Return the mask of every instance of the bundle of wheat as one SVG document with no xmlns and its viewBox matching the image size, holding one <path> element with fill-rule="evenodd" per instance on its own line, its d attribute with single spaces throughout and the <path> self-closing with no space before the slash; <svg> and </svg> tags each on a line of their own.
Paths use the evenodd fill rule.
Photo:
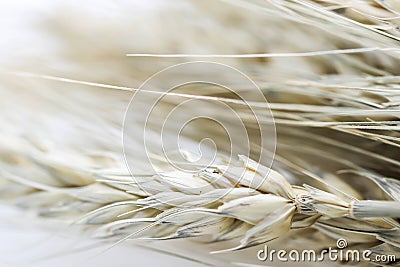
<svg viewBox="0 0 400 267">
<path fill-rule="evenodd" d="M 308 265 L 325 263 L 334 266 L 351 263 L 358 266 L 395 265 L 400 262 L 400 211 L 399 104 L 400 4 L 396 1 L 312 1 L 304 0 L 282 1 L 178 1 L 172 5 L 161 0 L 145 8 L 125 2 L 93 10 L 65 4 L 53 8 L 54 14 L 42 17 L 38 32 L 46 32 L 39 39 L 45 46 L 22 60 L 14 53 L 1 72 L 0 193 L 3 204 L 37 212 L 39 218 L 58 222 L 60 231 L 76 229 L 88 238 L 114 245 L 131 241 L 202 264 L 216 266 L 246 266 L 265 265 L 258 256 L 269 253 L 262 249 L 267 245 L 290 255 L 273 264 L 282 265 L 302 261 L 286 252 L 300 248 L 312 250 L 318 255 L 329 247 L 368 252 L 368 257 L 352 258 L 308 258 Z"/>
</svg>

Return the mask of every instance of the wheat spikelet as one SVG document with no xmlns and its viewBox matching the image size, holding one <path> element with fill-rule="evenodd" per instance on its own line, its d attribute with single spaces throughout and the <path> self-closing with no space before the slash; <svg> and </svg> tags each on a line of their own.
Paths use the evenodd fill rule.
<svg viewBox="0 0 400 267">
<path fill-rule="evenodd" d="M 116 16 L 97 17 L 86 10 L 59 11 L 46 19 L 46 32 L 59 43 L 56 49 L 46 48 L 20 62 L 16 56 L 1 70 L 0 195 L 5 204 L 35 211 L 39 217 L 61 222 L 61 229 L 71 224 L 88 237 L 115 245 L 134 239 L 141 244 L 188 246 L 178 252 L 172 246 L 162 251 L 183 257 L 182 251 L 196 249 L 190 258 L 205 265 L 223 266 L 258 264 L 256 252 L 265 244 L 289 250 L 300 246 L 318 251 L 335 244 L 338 239 L 348 240 L 347 248 L 371 251 L 372 255 L 396 255 L 391 262 L 352 262 L 357 266 L 397 265 L 400 257 L 400 219 L 399 144 L 399 25 L 399 4 L 395 1 L 234 1 L 179 2 L 174 5 L 159 4 L 156 8 L 139 12 L 127 3 L 121 5 Z M 337 261 L 328 263 L 334 266 L 347 263 Z M 49 60 L 37 67 L 36 60 Z"/>
</svg>

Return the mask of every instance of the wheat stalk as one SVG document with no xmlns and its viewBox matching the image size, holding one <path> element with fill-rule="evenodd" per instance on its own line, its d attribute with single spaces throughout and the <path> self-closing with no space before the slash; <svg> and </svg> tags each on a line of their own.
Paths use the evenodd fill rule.
<svg viewBox="0 0 400 267">
<path fill-rule="evenodd" d="M 51 33 L 69 45 L 57 59 L 70 65 L 71 72 L 33 71 L 32 63 L 2 70 L 0 148 L 0 194 L 5 203 L 36 211 L 39 217 L 58 217 L 65 225 L 72 223 L 95 238 L 118 244 L 128 239 L 149 240 L 159 244 L 168 240 L 195 240 L 214 259 L 270 243 L 287 248 L 300 244 L 320 251 L 342 237 L 349 241 L 349 248 L 368 249 L 375 255 L 395 255 L 397 260 L 383 264 L 398 264 L 400 256 L 400 219 L 399 144 L 399 92 L 398 33 L 399 5 L 393 1 L 235 1 L 191 3 L 194 12 L 178 6 L 167 10 L 184 21 L 193 21 L 193 17 L 212 21 L 213 26 L 202 34 L 172 19 L 160 24 L 156 10 L 145 17 L 157 22 L 152 29 L 162 40 L 162 46 L 137 29 L 147 41 L 133 45 L 129 42 L 129 28 L 119 24 L 137 25 L 141 18 L 133 19 L 126 12 L 104 24 L 87 26 L 93 33 L 75 28 L 75 22 L 61 17 L 53 18 L 47 23 L 57 28 Z M 212 71 L 211 65 L 201 68 L 208 80 L 215 82 L 227 77 L 235 89 L 231 91 L 219 88 L 212 83 L 163 91 L 173 81 L 196 80 L 189 64 L 165 74 L 162 79 L 142 85 L 138 82 L 146 79 L 162 67 L 182 62 L 182 59 L 207 59 L 234 66 L 248 74 L 260 88 L 255 90 L 252 83 L 239 83 L 235 75 Z M 158 146 L 163 133 L 175 137 L 183 122 L 201 115 L 214 119 L 227 129 L 231 139 L 226 140 L 223 129 L 202 120 L 181 135 L 186 149 L 162 151 Z M 177 24 L 186 36 L 177 51 L 165 52 L 168 47 L 174 47 Z M 200 149 L 202 158 L 195 152 L 202 140 L 213 135 L 213 144 Z M 106 39 L 100 35 L 112 28 L 120 38 Z M 276 131 L 265 139 L 259 136 L 263 127 Z M 146 152 L 138 135 L 146 127 Z M 239 29 L 232 30 L 229 22 L 233 17 L 241 23 Z M 132 94 L 142 100 L 133 103 L 134 112 L 129 112 Z M 237 260 L 236 264 L 255 261 L 254 253 L 244 260 Z M 199 36 L 209 41 L 203 48 L 196 43 Z M 106 70 L 97 65 L 103 60 L 112 66 Z M 97 47 L 80 42 L 81 38 L 96 42 Z M 234 260 L 225 258 L 224 263 L 233 264 Z M 214 144 L 218 153 L 210 155 Z"/>
</svg>

